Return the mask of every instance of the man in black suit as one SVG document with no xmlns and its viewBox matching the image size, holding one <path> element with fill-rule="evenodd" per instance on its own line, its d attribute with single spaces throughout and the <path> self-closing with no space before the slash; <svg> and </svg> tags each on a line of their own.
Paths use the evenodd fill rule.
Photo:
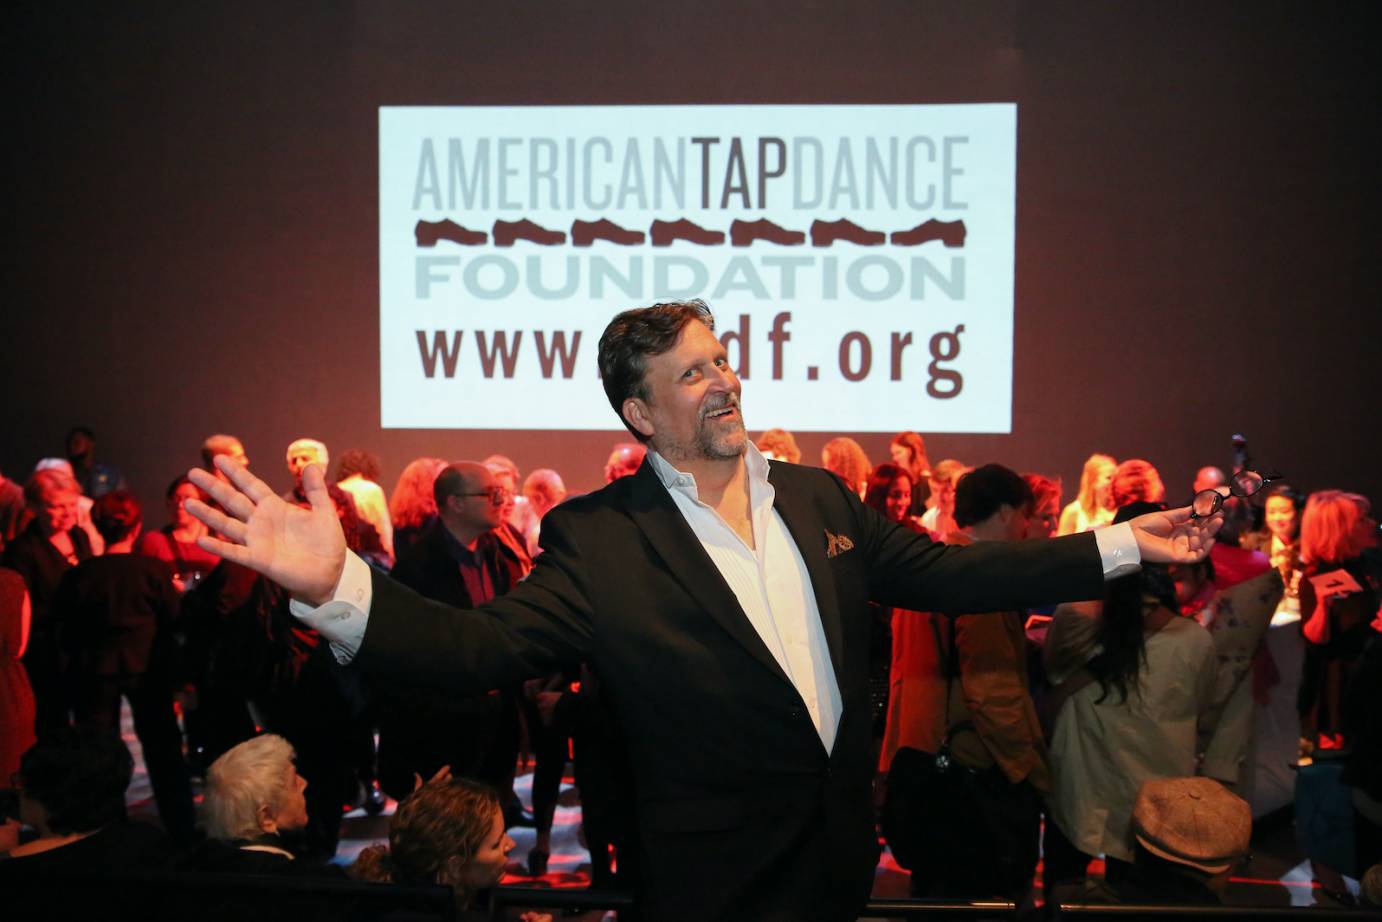
<svg viewBox="0 0 1382 922">
<path fill-rule="evenodd" d="M 518 745 L 516 701 L 511 691 L 490 690 L 464 696 L 410 682 L 406 676 L 378 680 L 373 689 L 380 728 L 379 769 L 381 787 L 399 801 L 412 791 L 414 774 L 427 779 L 448 764 L 454 775 L 481 779 L 506 794 L 511 790 Z M 502 540 L 495 530 L 504 526 L 505 492 L 486 465 L 459 461 L 442 470 L 433 487 L 439 515 L 419 540 L 404 550 L 390 576 L 422 596 L 457 609 L 470 610 L 510 591 L 525 575 L 532 564 L 513 542 Z"/>
<path fill-rule="evenodd" d="M 1195 560 L 1206 552 L 1218 522 L 1189 519 L 1189 510 L 1147 516 L 1119 529 L 1043 542 L 947 548 L 885 521 L 836 478 L 818 469 L 768 462 L 749 445 L 739 405 L 740 386 L 703 302 L 685 302 L 625 312 L 614 319 L 600 341 L 600 369 L 607 396 L 627 427 L 651 449 L 639 473 L 552 511 L 542 525 L 543 552 L 530 576 L 509 594 L 467 615 L 422 599 L 346 554 L 316 467 L 303 478 L 313 507 L 306 516 L 281 504 L 268 487 L 234 464 L 222 465 L 238 492 L 203 471 L 192 475 L 230 514 L 190 501 L 189 509 L 228 539 L 204 541 L 207 548 L 259 569 L 289 587 L 299 600 L 294 612 L 320 628 L 341 660 L 471 692 L 583 658 L 595 668 L 627 734 L 637 779 L 643 874 L 640 896 L 649 919 L 852 920 L 868 896 L 877 852 L 870 801 L 867 601 L 917 610 L 992 611 L 1099 595 L 1103 579 L 1149 560 Z"/>
</svg>

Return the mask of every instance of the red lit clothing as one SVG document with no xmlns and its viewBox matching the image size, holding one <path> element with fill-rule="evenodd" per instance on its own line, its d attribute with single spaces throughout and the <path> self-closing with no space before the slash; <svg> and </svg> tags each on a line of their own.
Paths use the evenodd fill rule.
<svg viewBox="0 0 1382 922">
<path fill-rule="evenodd" d="M 170 525 L 158 531 L 146 532 L 141 535 L 136 546 L 136 553 L 163 561 L 171 567 L 185 587 L 210 573 L 221 560 L 213 554 L 203 550 L 196 544 L 177 541 Z"/>
<path fill-rule="evenodd" d="M 1244 549 L 1220 542 L 1215 544 L 1211 550 L 1210 557 L 1215 573 L 1214 588 L 1222 590 L 1258 576 L 1271 568 L 1270 558 L 1260 551 Z"/>
<path fill-rule="evenodd" d="M 25 631 L 23 605 L 26 589 L 22 576 L 12 569 L 0 568 L 0 780 L 7 784 L 10 775 L 19 770 L 19 758 L 35 741 L 35 700 L 24 665 L 19 659 Z"/>
</svg>

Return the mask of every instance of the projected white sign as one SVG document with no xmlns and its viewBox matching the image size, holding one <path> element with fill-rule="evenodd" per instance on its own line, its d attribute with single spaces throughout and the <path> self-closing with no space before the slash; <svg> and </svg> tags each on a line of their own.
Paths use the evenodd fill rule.
<svg viewBox="0 0 1382 922">
<path fill-rule="evenodd" d="M 616 311 L 662 300 L 701 297 L 709 302 L 743 385 L 749 427 L 818 431 L 1008 432 L 1011 404 L 1016 106 L 991 104 L 907 106 L 391 107 L 380 109 L 380 317 L 382 426 L 396 428 L 619 429 L 600 388 L 595 354 L 599 335 Z"/>
</svg>

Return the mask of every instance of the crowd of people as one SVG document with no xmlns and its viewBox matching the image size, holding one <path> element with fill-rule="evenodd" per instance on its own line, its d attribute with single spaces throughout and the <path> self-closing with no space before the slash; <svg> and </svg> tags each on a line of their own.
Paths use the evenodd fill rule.
<svg viewBox="0 0 1382 922">
<path fill-rule="evenodd" d="M 0 879 L 32 870 L 161 867 L 451 885 L 460 910 L 472 912 L 505 871 L 515 824 L 537 829 L 525 873 L 545 873 L 560 779 L 573 762 L 595 887 L 633 886 L 640 874 L 636 785 L 622 733 L 589 661 L 516 684 L 462 695 L 342 668 L 318 632 L 292 616 L 287 590 L 202 548 L 207 529 L 184 505 L 210 497 L 183 475 L 168 483 L 161 527 L 153 529 L 115 466 L 95 461 L 95 434 L 81 427 L 69 435 L 66 458 L 43 459 L 20 484 L 0 479 L 0 778 L 13 778 L 19 805 L 0 842 Z M 889 460 L 874 465 L 853 439 L 831 439 L 819 461 L 884 519 L 945 544 L 1029 541 L 1099 529 L 1207 492 L 1219 494 L 1226 522 L 1208 559 L 1192 565 L 1143 564 L 1139 572 L 1108 581 L 1102 599 L 1006 612 L 920 612 L 874 605 L 868 656 L 879 825 L 917 896 L 1029 898 L 1041 854 L 1046 898 L 1213 901 L 1248 846 L 1252 715 L 1277 670 L 1263 642 L 1273 617 L 1298 617 L 1306 651 L 1298 704 L 1304 758 L 1337 760 L 1353 800 L 1353 867 L 1316 867 L 1327 888 L 1382 861 L 1382 725 L 1372 704 L 1382 687 L 1377 527 L 1364 496 L 1332 489 L 1306 494 L 1249 472 L 1205 467 L 1186 488 L 1169 490 L 1148 460 L 1091 455 L 1067 506 L 1059 478 L 949 459 L 931 463 L 922 436 L 908 431 L 892 439 Z M 329 494 L 351 551 L 425 599 L 464 610 L 506 595 L 534 568 L 545 514 L 568 498 L 560 473 L 549 468 L 523 473 L 500 454 L 476 461 L 415 458 L 386 492 L 375 455 L 354 449 L 333 460 L 323 442 L 303 437 L 287 446 L 288 503 L 309 506 L 302 476 L 311 464 L 332 471 Z M 118 735 L 122 699 L 129 706 L 166 838 L 125 820 L 124 795 L 133 763 Z M 343 870 L 333 863 L 344 806 L 383 810 L 386 796 L 399 802 L 387 839 Z M 608 483 L 636 473 L 647 449 L 635 440 L 614 446 L 603 474 Z M 792 433 L 773 428 L 756 441 L 768 462 L 803 462 Z M 208 471 L 221 454 L 249 464 L 238 438 L 213 434 L 200 447 Z M 520 752 L 536 761 L 530 810 L 513 792 Z M 193 803 L 193 777 L 206 779 L 200 819 Z M 1086 874 L 1096 856 L 1106 859 L 1101 879 Z"/>
</svg>

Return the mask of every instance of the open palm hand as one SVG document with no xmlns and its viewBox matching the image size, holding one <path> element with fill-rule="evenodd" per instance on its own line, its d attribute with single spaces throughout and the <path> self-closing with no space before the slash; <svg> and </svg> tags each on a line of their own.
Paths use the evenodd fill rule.
<svg viewBox="0 0 1382 922">
<path fill-rule="evenodd" d="M 221 557 L 259 572 L 302 600 L 318 605 L 330 598 L 344 568 L 346 549 L 344 534 L 326 487 L 322 467 L 312 464 L 303 473 L 303 488 L 311 508 L 304 508 L 284 502 L 266 484 L 229 456 L 219 456 L 215 463 L 230 481 L 226 482 L 199 468 L 189 472 L 189 478 L 217 502 L 219 509 L 191 498 L 186 503 L 187 511 L 217 534 L 200 537 L 197 545 Z"/>
</svg>

